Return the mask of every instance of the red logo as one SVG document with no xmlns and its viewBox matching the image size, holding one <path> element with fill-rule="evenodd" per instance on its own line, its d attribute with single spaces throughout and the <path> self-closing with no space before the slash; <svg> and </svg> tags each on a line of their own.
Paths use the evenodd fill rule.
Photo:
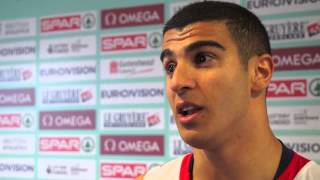
<svg viewBox="0 0 320 180">
<path fill-rule="evenodd" d="M 19 128 L 21 125 L 21 116 L 18 114 L 0 114 L 0 128 Z"/>
<path fill-rule="evenodd" d="M 147 165 L 145 164 L 139 164 L 117 163 L 102 163 L 101 166 L 101 177 L 104 178 L 134 178 L 140 175 L 142 175 L 146 173 L 147 171 Z"/>
<path fill-rule="evenodd" d="M 91 99 L 92 99 L 93 96 L 90 90 L 86 90 L 86 91 L 81 92 L 81 96 L 82 102 L 86 102 Z"/>
<path fill-rule="evenodd" d="M 101 142 L 100 149 L 102 155 L 107 154 L 128 155 L 155 155 L 162 156 L 164 153 L 164 140 L 163 136 L 154 135 L 142 136 L 130 136 L 118 135 L 120 136 L 114 135 L 102 135 L 101 137 L 100 144 Z"/>
<path fill-rule="evenodd" d="M 33 88 L 24 88 L 22 89 L 0 89 L 0 107 L 4 107 L 21 106 L 33 106 L 35 103 L 35 89 Z"/>
<path fill-rule="evenodd" d="M 71 30 L 79 30 L 81 27 L 81 16 L 79 15 L 70 15 L 72 16 L 67 16 L 55 17 L 45 18 L 41 19 L 41 31 L 42 33 L 49 32 L 53 32 Z"/>
<path fill-rule="evenodd" d="M 62 137 L 41 137 L 40 140 L 39 144 L 40 146 L 40 151 L 55 152 L 80 152 L 80 138 Z"/>
<path fill-rule="evenodd" d="M 111 74 L 119 73 L 118 72 L 118 63 L 115 61 L 111 61 L 110 64 L 110 68 L 109 66 L 110 70 L 109 68 Z"/>
<path fill-rule="evenodd" d="M 268 88 L 268 97 L 272 98 L 287 97 L 306 97 L 307 95 L 307 81 L 304 79 L 299 79 L 297 80 L 276 80 L 271 82 Z"/>
<path fill-rule="evenodd" d="M 26 71 L 23 71 L 22 76 L 23 76 L 23 80 L 27 80 L 31 78 L 32 76 L 32 71 L 28 70 L 24 70 Z"/>
<path fill-rule="evenodd" d="M 320 21 L 313 23 L 307 26 L 308 33 L 310 37 L 314 36 L 318 34 L 320 34 Z"/>
<path fill-rule="evenodd" d="M 103 29 L 108 28 L 123 27 L 136 26 L 145 25 L 158 24 L 162 24 L 164 21 L 164 6 L 163 4 L 159 4 L 157 5 L 149 5 L 145 6 L 133 7 L 117 9 L 111 9 L 103 10 L 101 13 L 101 26 Z"/>
<path fill-rule="evenodd" d="M 103 52 L 110 51 L 132 50 L 137 49 L 146 49 L 147 47 L 147 34 L 136 34 L 132 35 L 115 36 L 107 37 L 103 37 L 102 40 L 102 45 L 101 49 Z"/>
<path fill-rule="evenodd" d="M 320 46 L 315 46 L 311 47 L 291 48 L 284 48 L 272 50 L 273 58 L 274 64 L 275 62 L 275 67 L 276 71 L 280 71 L 299 70 L 307 70 L 320 69 Z"/>
<path fill-rule="evenodd" d="M 39 119 L 40 117 L 39 123 L 40 129 L 62 130 L 71 130 L 80 129 L 84 130 L 95 129 L 96 123 L 96 114 L 95 110 L 77 110 L 69 111 L 71 110 L 67 111 L 42 111 L 41 110 Z"/>
<path fill-rule="evenodd" d="M 152 114 L 154 115 L 151 115 L 147 117 L 147 121 L 149 126 L 153 126 L 159 123 L 160 121 L 160 117 L 156 114 Z"/>
</svg>

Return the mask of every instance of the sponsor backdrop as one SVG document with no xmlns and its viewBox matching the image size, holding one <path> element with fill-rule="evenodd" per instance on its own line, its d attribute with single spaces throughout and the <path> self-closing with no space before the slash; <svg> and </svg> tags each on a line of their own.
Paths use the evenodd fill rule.
<svg viewBox="0 0 320 180">
<path fill-rule="evenodd" d="M 165 94 L 164 75 L 159 57 L 162 39 L 161 30 L 165 21 L 180 8 L 192 1 L 155 0 L 117 1 L 113 0 L 75 1 L 10 1 L 1 1 L 0 14 L 0 179 L 49 179 L 62 180 L 131 179 L 146 172 L 149 168 L 189 152 L 191 148 L 182 141 L 178 134 Z M 320 0 L 296 0 L 292 1 L 280 0 L 235 0 L 231 2 L 242 5 L 258 15 L 266 27 L 272 43 L 276 72 L 268 91 L 268 112 L 272 128 L 277 136 L 289 147 L 314 160 L 320 162 Z"/>
</svg>

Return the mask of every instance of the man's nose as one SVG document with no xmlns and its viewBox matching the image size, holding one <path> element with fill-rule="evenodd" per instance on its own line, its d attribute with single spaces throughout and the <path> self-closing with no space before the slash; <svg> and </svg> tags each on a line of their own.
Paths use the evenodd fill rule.
<svg viewBox="0 0 320 180">
<path fill-rule="evenodd" d="M 193 89 L 196 85 L 194 78 L 195 78 L 194 72 L 192 66 L 186 63 L 178 63 L 172 75 L 172 77 L 170 80 L 169 85 L 172 91 L 173 91 L 179 95 L 182 95 L 189 90 Z"/>
</svg>

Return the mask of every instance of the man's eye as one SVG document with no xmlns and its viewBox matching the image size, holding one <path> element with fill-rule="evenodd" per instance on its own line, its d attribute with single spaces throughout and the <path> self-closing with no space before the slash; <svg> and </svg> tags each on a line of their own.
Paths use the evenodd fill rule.
<svg viewBox="0 0 320 180">
<path fill-rule="evenodd" d="M 176 63 L 174 62 L 168 62 L 170 63 L 166 64 L 165 69 L 168 74 L 169 74 L 173 73 L 176 67 Z"/>
<path fill-rule="evenodd" d="M 200 65 L 208 61 L 213 59 L 214 57 L 215 56 L 205 53 L 198 53 L 197 55 L 196 53 L 195 59 L 195 61 L 194 59 L 196 65 Z"/>
</svg>

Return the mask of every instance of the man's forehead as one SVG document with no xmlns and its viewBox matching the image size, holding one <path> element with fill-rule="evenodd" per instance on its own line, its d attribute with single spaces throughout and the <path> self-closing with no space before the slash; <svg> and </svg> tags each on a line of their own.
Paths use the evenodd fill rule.
<svg viewBox="0 0 320 180">
<path fill-rule="evenodd" d="M 204 22 L 201 22 L 193 23 L 184 27 L 179 29 L 177 28 L 171 29 L 167 31 L 164 35 L 163 41 L 164 45 L 173 41 L 180 41 L 191 37 L 198 36 L 210 36 L 215 34 L 215 31 L 218 31 L 225 28 L 225 23 L 220 21 L 208 21 Z"/>
</svg>

